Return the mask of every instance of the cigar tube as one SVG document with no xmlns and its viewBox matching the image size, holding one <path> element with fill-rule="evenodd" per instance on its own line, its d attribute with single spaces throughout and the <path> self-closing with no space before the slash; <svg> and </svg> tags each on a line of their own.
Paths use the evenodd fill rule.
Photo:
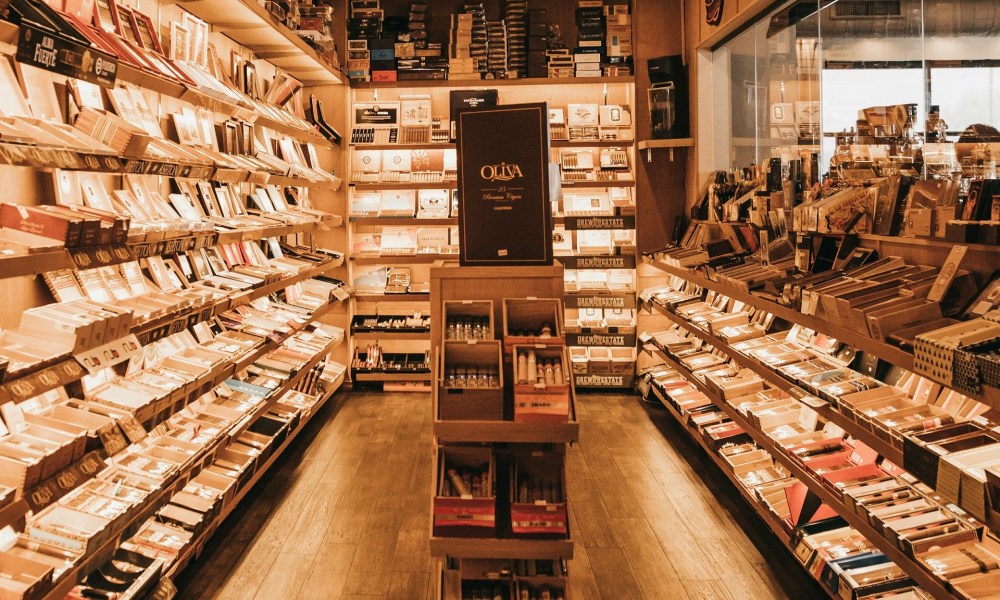
<svg viewBox="0 0 1000 600">
<path fill-rule="evenodd" d="M 522 385 L 528 383 L 527 356 L 524 352 L 519 352 L 517 362 L 517 383 Z"/>
<path fill-rule="evenodd" d="M 472 491 L 474 497 L 479 497 L 483 496 L 482 491 L 482 481 L 480 477 L 474 476 L 472 479 Z"/>
<path fill-rule="evenodd" d="M 564 380 L 562 368 L 561 361 L 557 359 L 555 363 L 553 375 L 554 383 L 556 385 L 564 385 Z"/>
<path fill-rule="evenodd" d="M 546 385 L 554 385 L 554 374 L 552 365 L 551 361 L 546 361 L 545 366 L 544 373 L 544 377 Z"/>
<path fill-rule="evenodd" d="M 471 492 L 461 476 L 458 473 L 455 469 L 449 469 L 447 472 L 448 477 L 455 489 L 458 495 L 461 496 L 471 495 Z"/>
<path fill-rule="evenodd" d="M 537 479 L 532 479 L 532 501 L 540 501 L 544 500 L 544 489 L 541 480 Z"/>
<path fill-rule="evenodd" d="M 551 479 L 546 479 L 544 482 L 544 489 L 543 493 L 544 499 L 546 503 L 554 503 L 553 483 Z"/>
<path fill-rule="evenodd" d="M 809 457 L 827 453 L 841 449 L 843 445 L 838 442 L 833 442 L 810 448 L 804 448 L 793 451 L 795 452 L 792 453 L 801 458 Z"/>
<path fill-rule="evenodd" d="M 537 359 L 534 351 L 532 350 L 528 352 L 527 363 L 527 379 L 528 383 L 533 384 L 537 382 Z"/>
<path fill-rule="evenodd" d="M 519 485 L 518 502 L 525 503 L 529 502 L 529 495 L 527 478 L 522 477 Z"/>
</svg>

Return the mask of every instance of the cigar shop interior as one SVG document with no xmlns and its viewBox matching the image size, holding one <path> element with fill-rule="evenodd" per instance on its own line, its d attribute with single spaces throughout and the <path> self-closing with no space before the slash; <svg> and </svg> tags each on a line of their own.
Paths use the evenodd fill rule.
<svg viewBox="0 0 1000 600">
<path fill-rule="evenodd" d="M 0 600 L 805 600 L 968 600 L 1000 596 L 1000 2 L 971 0 L 0 0 Z"/>
</svg>

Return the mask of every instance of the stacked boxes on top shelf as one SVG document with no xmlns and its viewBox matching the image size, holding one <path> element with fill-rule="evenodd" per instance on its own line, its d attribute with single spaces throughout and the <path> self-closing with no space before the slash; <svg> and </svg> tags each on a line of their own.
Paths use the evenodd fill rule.
<svg viewBox="0 0 1000 600">
<path fill-rule="evenodd" d="M 573 22 L 549 22 L 550 11 L 540 1 L 532 5 L 526 0 L 514 0 L 502 4 L 499 11 L 481 0 L 461 2 L 457 11 L 448 16 L 447 38 L 434 39 L 434 32 L 443 33 L 443 27 L 433 28 L 430 2 L 409 2 L 407 15 L 385 15 L 401 2 L 384 9 L 378 0 L 352 2 L 348 30 L 348 74 L 354 80 L 392 82 L 399 80 L 478 79 L 594 77 L 630 74 L 632 48 L 631 17 L 628 4 L 603 5 L 600 0 L 580 0 L 576 5 Z"/>
<path fill-rule="evenodd" d="M 577 47 L 574 53 L 575 77 L 600 77 L 602 56 L 604 51 L 605 32 L 604 23 L 604 9 L 602 0 L 579 0 L 576 12 L 577 36 Z"/>
<path fill-rule="evenodd" d="M 528 4 L 527 0 L 508 0 L 506 4 L 507 52 L 507 70 L 516 74 L 520 79 L 528 76 L 527 40 L 528 28 L 527 22 Z"/>
<path fill-rule="evenodd" d="M 547 12 L 545 8 L 540 8 L 536 6 L 528 9 L 527 64 L 527 77 L 552 77 L 553 75 L 549 68 L 546 51 L 548 47 L 548 29 Z"/>
<path fill-rule="evenodd" d="M 480 79 L 478 60 L 472 57 L 472 45 L 473 41 L 472 28 L 473 15 L 469 13 L 456 13 L 451 16 L 451 23 L 449 53 L 449 79 Z"/>
</svg>

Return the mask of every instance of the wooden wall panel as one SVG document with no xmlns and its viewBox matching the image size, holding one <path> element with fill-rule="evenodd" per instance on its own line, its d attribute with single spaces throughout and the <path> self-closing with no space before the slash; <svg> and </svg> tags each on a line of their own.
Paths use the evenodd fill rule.
<svg viewBox="0 0 1000 600">
<path fill-rule="evenodd" d="M 638 152 L 636 158 L 638 230 L 637 241 L 639 251 L 651 251 L 663 247 L 671 237 L 676 217 L 684 213 L 685 201 L 685 166 L 690 150 L 680 149 L 674 151 L 674 161 L 670 162 L 668 151 L 655 150 L 649 163 L 645 152 Z M 634 0 L 636 99 L 637 140 L 649 139 L 651 127 L 647 91 L 650 86 L 647 65 L 648 59 L 668 55 L 681 54 L 684 50 L 682 31 L 683 0 Z"/>
</svg>

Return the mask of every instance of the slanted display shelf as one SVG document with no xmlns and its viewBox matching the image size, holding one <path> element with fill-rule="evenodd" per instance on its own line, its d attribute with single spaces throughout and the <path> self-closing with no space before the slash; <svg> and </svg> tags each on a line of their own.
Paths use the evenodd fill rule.
<svg viewBox="0 0 1000 600">
<path fill-rule="evenodd" d="M 827 335 L 866 353 L 874 354 L 883 360 L 909 371 L 914 371 L 914 358 L 913 354 L 893 345 L 878 341 L 859 333 L 832 324 L 826 321 L 758 296 L 706 278 L 693 272 L 645 257 L 645 262 L 665 272 L 681 277 L 694 284 L 723 294 L 735 300 L 743 302 L 771 313 L 777 317 Z M 1000 410 L 1000 389 L 984 385 L 982 393 L 974 394 L 959 390 L 963 394 L 988 406 L 995 411 Z M 944 385 L 950 387 L 949 383 L 938 381 Z"/>
</svg>

